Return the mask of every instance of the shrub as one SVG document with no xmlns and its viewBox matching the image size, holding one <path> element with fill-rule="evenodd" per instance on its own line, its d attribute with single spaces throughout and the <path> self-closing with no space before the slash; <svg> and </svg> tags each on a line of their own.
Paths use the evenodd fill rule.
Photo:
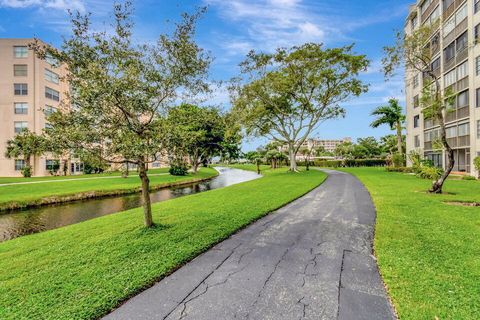
<svg viewBox="0 0 480 320">
<path fill-rule="evenodd" d="M 443 171 L 442 169 L 436 167 L 426 166 L 422 166 L 418 173 L 415 175 L 420 178 L 432 180 L 436 180 L 442 175 Z"/>
<path fill-rule="evenodd" d="M 462 177 L 462 180 L 478 180 L 474 177 L 469 175 L 466 175 Z"/>
<path fill-rule="evenodd" d="M 313 165 L 320 167 L 331 167 L 335 168 L 340 167 L 384 167 L 387 165 L 387 161 L 384 159 L 347 159 L 345 160 L 315 160 Z"/>
<path fill-rule="evenodd" d="M 32 167 L 30 166 L 25 166 L 22 170 L 21 172 L 23 176 L 24 177 L 26 178 L 31 177 L 32 173 L 31 170 L 32 172 Z"/>
<path fill-rule="evenodd" d="M 394 153 L 392 157 L 392 162 L 394 167 L 404 167 L 405 165 L 405 159 L 404 155 L 399 153 Z"/>
<path fill-rule="evenodd" d="M 410 173 L 414 173 L 413 168 L 409 167 L 397 167 L 387 166 L 386 169 L 387 172 L 395 172 Z"/>
<path fill-rule="evenodd" d="M 171 165 L 169 172 L 171 175 L 178 176 L 183 176 L 187 175 L 188 171 L 188 167 L 186 165 L 180 164 L 181 165 L 176 164 L 178 165 Z"/>
</svg>

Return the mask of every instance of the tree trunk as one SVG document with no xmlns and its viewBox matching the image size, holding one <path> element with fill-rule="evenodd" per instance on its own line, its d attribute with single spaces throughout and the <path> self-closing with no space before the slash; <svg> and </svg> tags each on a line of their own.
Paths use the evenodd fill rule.
<svg viewBox="0 0 480 320">
<path fill-rule="evenodd" d="M 399 121 L 396 126 L 397 134 L 397 150 L 399 154 L 403 155 L 402 140 L 402 129 L 401 124 Z"/>
<path fill-rule="evenodd" d="M 444 172 L 440 178 L 433 182 L 431 189 L 428 192 L 433 193 L 441 194 L 442 192 L 443 185 L 449 175 L 453 169 L 455 161 L 454 158 L 454 154 L 453 150 L 449 145 L 446 136 L 446 131 L 445 124 L 443 120 L 443 115 L 436 118 L 440 121 L 441 141 L 447 155 L 447 160 L 446 167 Z"/>
<path fill-rule="evenodd" d="M 306 160 L 306 171 L 309 171 L 309 158 L 307 155 Z"/>
<path fill-rule="evenodd" d="M 260 174 L 260 162 L 257 158 L 256 162 L 257 174 Z"/>
<path fill-rule="evenodd" d="M 147 175 L 147 170 L 146 165 L 143 161 L 139 161 L 138 168 L 139 166 L 139 176 L 141 180 L 142 186 L 143 212 L 144 210 L 144 223 L 146 227 L 150 227 L 154 224 L 153 223 L 151 208 L 151 203 L 149 191 L 149 179 Z"/>
<path fill-rule="evenodd" d="M 194 161 L 192 165 L 192 168 L 195 175 L 198 171 L 199 162 L 195 161 Z"/>
<path fill-rule="evenodd" d="M 295 148 L 293 144 L 289 144 L 289 152 L 290 168 L 289 170 L 293 172 L 298 172 L 297 164 L 296 161 L 296 157 Z"/>
</svg>

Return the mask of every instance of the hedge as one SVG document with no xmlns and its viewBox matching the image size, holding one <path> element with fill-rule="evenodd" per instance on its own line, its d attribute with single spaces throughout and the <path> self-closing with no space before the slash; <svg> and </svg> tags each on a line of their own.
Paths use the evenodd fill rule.
<svg viewBox="0 0 480 320">
<path fill-rule="evenodd" d="M 348 159 L 346 160 L 315 160 L 313 165 L 320 167 L 335 167 L 333 168 L 340 167 L 384 167 L 387 165 L 387 161 L 384 159 Z"/>
</svg>

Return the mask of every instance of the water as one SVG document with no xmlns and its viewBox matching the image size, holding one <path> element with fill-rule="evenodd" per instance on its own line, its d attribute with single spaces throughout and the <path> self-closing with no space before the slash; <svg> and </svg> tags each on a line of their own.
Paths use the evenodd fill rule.
<svg viewBox="0 0 480 320">
<path fill-rule="evenodd" d="M 133 194 L 121 196 L 86 200 L 15 211 L 4 214 L 0 214 L 0 242 L 24 235 L 45 231 L 80 222 L 141 206 L 142 202 L 140 194 Z M 220 174 L 216 177 L 207 181 L 197 183 L 193 183 L 185 186 L 166 188 L 151 193 L 151 199 L 152 203 L 163 201 L 183 196 L 220 188 L 247 181 L 253 180 L 261 177 L 255 173 L 243 170 L 220 167 L 216 167 Z"/>
</svg>

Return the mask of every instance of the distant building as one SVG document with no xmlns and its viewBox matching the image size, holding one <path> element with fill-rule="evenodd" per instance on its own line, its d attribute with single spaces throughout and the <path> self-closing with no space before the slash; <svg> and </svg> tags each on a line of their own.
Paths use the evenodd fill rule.
<svg viewBox="0 0 480 320">
<path fill-rule="evenodd" d="M 25 160 L 21 158 L 17 159 L 9 159 L 5 157 L 6 143 L 25 128 L 37 134 L 41 134 L 43 129 L 49 126 L 45 116 L 59 109 L 60 103 L 68 89 L 68 85 L 61 80 L 65 73 L 65 69 L 54 67 L 52 59 L 41 60 L 27 46 L 35 39 L 0 39 L 0 91 L 0 109 L 2 110 L 0 118 L 0 176 L 21 176 L 21 171 L 25 165 Z M 46 154 L 39 156 L 32 157 L 31 161 L 33 168 L 32 176 L 41 176 L 48 175 L 54 164 L 55 159 L 50 155 Z M 83 165 L 78 161 L 69 161 L 67 172 L 73 174 L 82 173 Z"/>
<path fill-rule="evenodd" d="M 348 142 L 352 142 L 352 138 L 346 137 L 342 139 L 318 139 L 314 138 L 312 139 L 308 139 L 302 144 L 301 148 L 307 148 L 311 150 L 321 147 L 323 147 L 326 152 L 334 153 L 337 146 L 343 143 Z M 299 160 L 304 160 L 304 156 L 298 152 L 296 159 Z M 288 151 L 288 146 L 281 147 L 281 151 Z M 317 156 L 311 156 L 312 159 L 317 158 L 321 158 Z M 334 157 L 320 157 L 322 158 L 332 158 Z"/>
</svg>

